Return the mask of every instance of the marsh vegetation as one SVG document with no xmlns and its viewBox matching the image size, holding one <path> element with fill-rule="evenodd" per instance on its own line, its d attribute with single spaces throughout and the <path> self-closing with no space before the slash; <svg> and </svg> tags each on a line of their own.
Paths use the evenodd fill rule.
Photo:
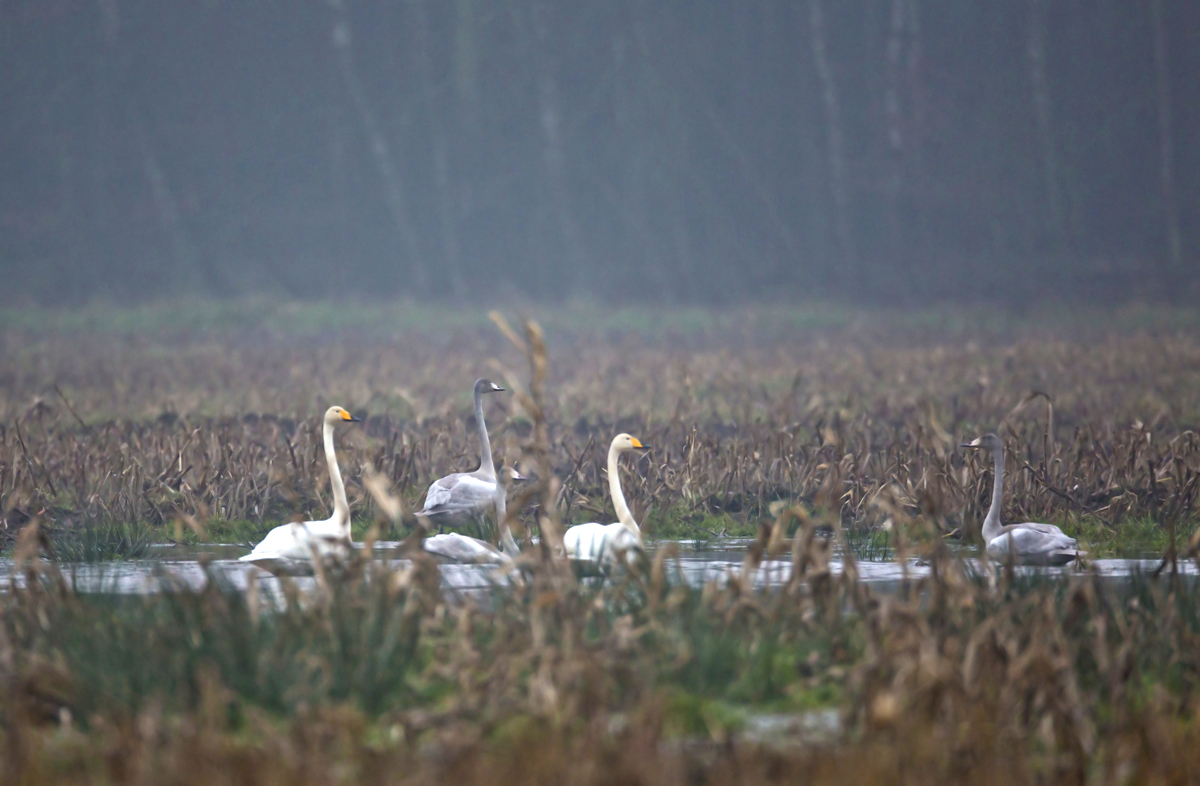
<svg viewBox="0 0 1200 786">
<path fill-rule="evenodd" d="M 13 352 L 1 398 L 0 493 L 24 581 L 0 596 L 0 734 L 6 779 L 21 782 L 514 782 L 1097 782 L 1185 782 L 1194 770 L 1200 623 L 1193 578 L 1176 569 L 1195 556 L 1193 505 L 1200 461 L 1200 341 L 1185 329 L 1111 333 L 1086 325 L 1033 332 L 900 328 L 868 319 L 811 331 L 741 316 L 738 330 L 562 331 L 542 355 L 536 331 L 512 333 L 524 353 L 486 324 L 446 336 L 342 334 L 322 339 L 268 332 L 4 334 Z M 366 418 L 362 431 L 345 431 L 338 446 L 358 538 L 414 535 L 384 513 L 363 472 L 374 467 L 412 511 L 430 480 L 478 461 L 468 386 L 484 372 L 514 393 L 487 413 L 497 457 L 519 464 L 530 480 L 512 491 L 513 521 L 529 537 L 511 583 L 468 597 L 446 593 L 434 563 L 415 549 L 394 569 L 360 555 L 348 573 L 307 592 L 285 581 L 281 597 L 237 591 L 216 576 L 199 592 L 171 586 L 140 598 L 77 592 L 55 562 L 33 559 L 39 551 L 65 560 L 110 558 L 149 540 L 250 540 L 273 524 L 329 507 L 316 414 L 333 401 Z M 995 429 L 1004 436 L 1009 457 L 1005 519 L 1055 521 L 1099 554 L 1128 551 L 1167 553 L 1161 570 L 1116 583 L 1084 571 L 1036 576 L 969 570 L 960 553 L 976 546 L 991 487 L 987 467 L 955 450 L 962 437 Z M 654 451 L 623 466 L 621 481 L 635 516 L 659 546 L 646 563 L 604 583 L 578 581 L 551 552 L 568 523 L 613 519 L 603 468 L 608 441 L 616 431 L 636 432 Z M 763 589 L 736 577 L 699 588 L 678 580 L 670 538 L 715 539 L 745 533 L 744 575 L 768 558 L 791 564 L 787 582 Z M 858 581 L 856 558 L 919 559 L 930 568 L 885 591 Z"/>
<path fill-rule="evenodd" d="M 1169 517 L 1185 537 L 1193 529 L 1192 498 L 1200 453 L 1200 346 L 1195 328 L 1159 324 L 1116 332 L 1099 323 L 970 326 L 947 318 L 890 320 L 826 312 L 741 312 L 709 316 L 687 310 L 591 323 L 568 312 L 549 312 L 550 363 L 544 416 L 564 521 L 614 520 L 603 468 L 609 439 L 624 430 L 655 446 L 650 456 L 624 466 L 621 483 L 650 538 L 753 536 L 775 502 L 795 501 L 836 510 L 853 541 L 887 539 L 893 507 L 934 520 L 942 532 L 972 543 L 989 502 L 991 476 L 987 460 L 962 455 L 961 440 L 996 429 L 1006 441 L 1008 457 L 1004 521 L 1052 521 L 1100 554 L 1163 550 Z M 174 328 L 109 320 L 120 329 L 81 330 L 75 325 L 47 334 L 16 326 L 0 333 L 8 359 L 0 392 L 0 486 L 8 539 L 35 514 L 53 536 L 99 522 L 152 527 L 162 539 L 194 540 L 202 529 L 217 538 L 248 542 L 283 520 L 330 509 L 318 415 L 333 402 L 367 418 L 363 428 L 340 436 L 344 472 L 358 534 L 377 513 L 361 482 L 365 462 L 381 470 L 413 509 L 436 477 L 479 466 L 469 383 L 486 374 L 521 392 L 523 361 L 485 318 L 452 313 L 425 334 L 384 321 L 349 329 L 334 312 L 317 311 L 317 323 L 246 322 L 222 312 Z M 489 423 L 498 460 L 517 462 L 532 423 L 513 395 L 489 402 Z"/>
</svg>

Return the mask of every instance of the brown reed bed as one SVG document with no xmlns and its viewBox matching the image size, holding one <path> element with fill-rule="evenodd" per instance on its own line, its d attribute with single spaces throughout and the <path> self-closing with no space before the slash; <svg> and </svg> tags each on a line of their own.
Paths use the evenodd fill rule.
<svg viewBox="0 0 1200 786">
<path fill-rule="evenodd" d="M 661 536 L 709 536 L 730 531 L 752 533 L 775 500 L 813 501 L 821 489 L 833 490 L 845 524 L 867 531 L 887 521 L 878 504 L 881 491 L 938 521 L 945 532 L 970 532 L 986 503 L 990 474 L 955 449 L 961 438 L 999 429 L 1008 442 L 1007 518 L 1056 521 L 1102 544 L 1149 537 L 1168 510 L 1188 528 L 1200 451 L 1200 339 L 1190 332 L 1047 331 L 1043 334 L 855 326 L 813 331 L 741 326 L 726 331 L 589 334 L 578 329 L 551 345 L 545 416 L 552 468 L 565 484 L 560 496 L 568 521 L 611 515 L 603 480 L 606 443 L 619 430 L 636 433 L 656 450 L 622 477 L 639 517 Z M 467 393 L 475 376 L 492 376 L 519 391 L 519 357 L 494 329 L 465 328 L 443 337 L 413 332 L 390 336 L 217 332 L 154 338 L 142 333 L 2 333 L 7 358 L 0 383 L 0 500 L 6 537 L 37 512 L 53 531 L 98 521 L 170 526 L 184 515 L 203 520 L 244 522 L 249 533 L 326 504 L 317 415 L 332 402 L 369 416 L 364 428 L 344 436 L 342 456 L 356 515 L 367 521 L 375 514 L 360 481 L 364 461 L 381 469 L 409 502 L 416 502 L 432 478 L 478 463 Z M 518 444 L 531 426 L 511 394 L 489 400 L 489 421 L 499 453 L 520 462 Z"/>
</svg>

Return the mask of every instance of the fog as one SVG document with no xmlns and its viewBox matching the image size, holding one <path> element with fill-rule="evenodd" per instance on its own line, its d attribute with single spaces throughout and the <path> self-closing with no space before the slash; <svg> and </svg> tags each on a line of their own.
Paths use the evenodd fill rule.
<svg viewBox="0 0 1200 786">
<path fill-rule="evenodd" d="M 1178 301 L 1200 293 L 1200 79 L 1200 6 L 1189 0 L 836 0 L 592 0 L 304 0 L 296 1 L 9 0 L 0 6 L 0 304 L 130 302 L 183 297 L 404 298 L 453 302 L 585 298 L 646 304 L 718 304 L 824 298 L 868 304 Z"/>
</svg>

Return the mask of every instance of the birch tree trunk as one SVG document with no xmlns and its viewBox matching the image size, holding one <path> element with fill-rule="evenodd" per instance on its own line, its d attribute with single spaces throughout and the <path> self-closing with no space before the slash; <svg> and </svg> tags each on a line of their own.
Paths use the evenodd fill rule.
<svg viewBox="0 0 1200 786">
<path fill-rule="evenodd" d="M 185 277 L 198 275 L 202 277 L 202 284 L 212 295 L 223 296 L 230 293 L 230 288 L 223 270 L 199 252 L 190 235 L 179 210 L 179 203 L 170 185 L 155 148 L 153 139 L 142 123 L 140 117 L 132 115 L 131 122 L 141 155 L 144 174 L 151 191 L 152 199 L 160 226 L 169 243 L 177 265 Z"/>
<path fill-rule="evenodd" d="M 455 0 L 456 18 L 454 37 L 454 77 L 460 112 L 460 120 L 470 138 L 474 138 L 479 134 L 481 98 L 481 92 L 479 86 L 479 38 L 476 19 L 477 10 L 474 0 Z"/>
<path fill-rule="evenodd" d="M 859 273 L 855 246 L 851 233 L 850 210 L 845 171 L 844 142 L 838 92 L 832 69 L 828 60 L 826 43 L 827 39 L 821 0 L 809 0 L 809 22 L 814 61 L 822 92 L 827 124 L 827 147 L 831 194 L 834 206 L 835 232 L 842 256 L 842 279 L 844 283 L 853 283 Z"/>
<path fill-rule="evenodd" d="M 532 10 L 537 88 L 537 103 L 539 114 L 544 171 L 548 186 L 549 206 L 558 228 L 566 264 L 559 268 L 558 277 L 567 279 L 567 287 L 578 285 L 590 286 L 591 280 L 577 226 L 572 214 L 570 194 L 566 180 L 566 148 L 563 136 L 563 115 L 554 54 L 556 48 L 550 17 L 557 4 L 546 0 L 534 0 Z M 562 270 L 569 271 L 568 275 L 562 276 Z M 548 272 L 548 278 L 556 274 Z"/>
<path fill-rule="evenodd" d="M 121 16 L 117 0 L 99 0 L 101 45 L 95 65 L 95 132 L 90 164 L 90 210 L 94 234 L 104 260 L 111 261 L 112 243 L 110 232 L 113 210 L 111 195 L 109 191 L 109 173 L 113 154 L 115 93 L 114 86 L 118 52 L 117 48 Z"/>
<path fill-rule="evenodd" d="M 890 20 L 886 49 L 886 66 L 884 110 L 887 138 L 887 223 L 889 246 L 889 256 L 896 267 L 903 265 L 904 251 L 900 212 L 900 200 L 903 187 L 904 161 L 904 132 L 900 93 L 901 71 L 905 25 L 906 0 L 891 0 Z"/>
<path fill-rule="evenodd" d="M 922 32 L 919 0 L 908 0 L 906 10 L 907 49 L 906 54 L 906 83 L 908 99 L 908 119 L 906 127 L 904 171 L 910 209 L 907 214 L 910 224 L 906 239 L 906 249 L 911 259 L 920 259 L 927 256 L 932 246 L 924 202 L 928 189 L 928 173 L 922 147 L 927 128 L 926 93 L 924 88 Z"/>
<path fill-rule="evenodd" d="M 431 34 L 427 8 L 424 0 L 409 0 L 416 27 L 414 53 L 424 106 L 423 114 L 427 122 L 433 166 L 434 187 L 437 193 L 437 204 L 443 256 L 450 292 L 456 298 L 462 299 L 466 291 L 460 263 L 461 258 L 451 182 L 450 166 L 447 153 L 448 133 L 442 120 L 442 111 L 433 87 L 434 80 L 431 53 Z"/>
<path fill-rule="evenodd" d="M 1057 253 L 1061 255 L 1065 248 L 1064 212 L 1059 172 L 1060 168 L 1053 132 L 1050 97 L 1045 62 L 1045 22 L 1043 16 L 1042 0 L 1029 0 L 1029 19 L 1027 51 L 1031 89 L 1031 97 L 1036 121 L 1048 215 L 1053 243 Z"/>
<path fill-rule="evenodd" d="M 332 42 L 335 56 L 343 82 L 362 123 L 384 192 L 385 201 L 399 235 L 405 254 L 412 289 L 421 294 L 428 294 L 430 290 L 429 276 L 417 240 L 417 232 L 410 213 L 403 183 L 397 172 L 389 144 L 380 127 L 355 68 L 352 47 L 352 38 L 343 0 L 327 0 L 333 12 Z"/>
<path fill-rule="evenodd" d="M 1165 23 L 1163 16 L 1162 0 L 1151 0 L 1150 7 L 1152 17 L 1157 88 L 1157 102 L 1159 133 L 1159 155 L 1161 190 L 1167 237 L 1167 259 L 1162 271 L 1162 284 L 1168 299 L 1176 300 L 1182 269 L 1182 242 L 1174 184 L 1173 141 L 1171 102 L 1170 74 Z"/>
</svg>

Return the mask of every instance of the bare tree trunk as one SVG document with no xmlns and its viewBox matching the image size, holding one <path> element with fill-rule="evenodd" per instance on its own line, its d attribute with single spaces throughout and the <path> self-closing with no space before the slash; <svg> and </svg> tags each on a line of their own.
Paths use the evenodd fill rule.
<svg viewBox="0 0 1200 786">
<path fill-rule="evenodd" d="M 112 199 L 108 186 L 108 169 L 112 155 L 112 126 L 116 48 L 120 26 L 120 11 L 116 0 L 99 0 L 101 47 L 96 59 L 95 94 L 95 134 L 90 163 L 90 208 L 92 227 L 103 262 L 111 262 L 113 249 L 110 228 L 112 221 Z"/>
<path fill-rule="evenodd" d="M 887 221 L 890 247 L 889 254 L 893 262 L 899 266 L 904 257 L 900 213 L 900 197 L 903 186 L 904 132 L 900 97 L 901 65 L 905 27 L 906 0 L 891 0 L 890 22 L 886 50 L 886 72 L 884 110 L 887 135 Z"/>
<path fill-rule="evenodd" d="M 465 294 L 465 285 L 460 265 L 461 258 L 451 189 L 446 132 L 433 88 L 433 72 L 430 54 L 430 30 L 425 0 L 409 0 L 416 20 L 416 46 L 417 76 L 421 83 L 432 152 L 443 255 L 452 295 L 461 299 Z"/>
<path fill-rule="evenodd" d="M 458 234 L 458 225 L 451 184 L 446 138 L 440 134 L 435 137 L 433 142 L 434 178 L 438 196 L 438 206 L 444 258 L 450 280 L 451 290 L 454 296 L 460 299 L 465 297 L 467 290 L 461 266 L 462 257 Z"/>
<path fill-rule="evenodd" d="M 454 39 L 455 45 L 455 66 L 454 73 L 456 88 L 462 121 L 465 125 L 469 134 L 473 137 L 479 132 L 479 111 L 481 100 L 479 85 L 479 76 L 478 33 L 475 16 L 477 12 L 474 0 L 455 0 L 456 22 Z"/>
<path fill-rule="evenodd" d="M 643 17 L 646 4 L 640 0 L 628 3 L 631 32 L 631 42 L 621 37 L 614 40 L 611 49 L 612 56 L 614 123 L 627 154 L 622 157 L 619 189 L 613 191 L 613 201 L 641 248 L 640 262 L 654 273 L 664 302 L 674 302 L 676 278 L 665 274 L 665 267 L 659 253 L 656 234 L 649 220 L 652 215 L 650 192 L 647 181 L 653 155 L 647 148 L 657 147 L 658 135 L 650 132 L 648 107 L 654 106 L 660 95 L 658 78 L 650 66 L 649 59 L 651 51 Z M 632 64 L 635 59 L 637 64 L 636 72 Z M 628 88 L 636 84 L 636 91 Z"/>
<path fill-rule="evenodd" d="M 430 291 L 429 276 L 417 240 L 417 233 L 410 214 L 403 185 L 394 165 L 389 144 L 382 132 L 359 79 L 353 61 L 351 34 L 343 0 L 327 0 L 334 13 L 332 40 L 335 55 L 344 83 L 362 122 L 383 187 L 386 202 L 403 244 L 414 289 L 419 293 L 426 294 Z"/>
<path fill-rule="evenodd" d="M 850 210 L 845 171 L 843 135 L 837 87 L 826 52 L 826 35 L 821 0 L 809 0 L 809 20 L 815 66 L 821 86 L 826 113 L 828 160 L 831 190 L 835 213 L 835 231 L 842 254 L 842 281 L 851 284 L 858 275 L 858 263 L 850 225 Z"/>
<path fill-rule="evenodd" d="M 176 263 L 185 276 L 199 274 L 204 277 L 203 283 L 212 294 L 219 296 L 228 294 L 230 290 L 224 271 L 198 252 L 190 237 L 179 211 L 178 202 L 157 156 L 152 138 L 143 125 L 140 118 L 132 113 L 130 118 L 141 153 L 144 172 L 151 190 L 151 194 L 160 225 L 171 247 Z"/>
<path fill-rule="evenodd" d="M 714 134 L 715 147 L 725 153 L 736 165 L 736 171 L 748 193 L 760 203 L 763 222 L 789 258 L 796 259 L 802 246 L 795 228 L 785 215 L 767 177 L 761 175 L 761 162 L 756 163 L 754 153 L 759 152 L 739 138 L 736 125 L 739 120 L 715 104 L 712 91 L 696 77 L 695 72 L 674 58 L 662 57 L 656 69 L 649 66 L 653 51 L 662 52 L 662 47 L 649 46 L 646 25 L 635 15 L 635 29 L 641 60 L 644 65 L 641 82 L 645 105 L 657 111 L 668 128 L 655 152 L 661 158 L 675 157 L 677 171 L 687 171 L 686 152 L 669 141 L 688 136 L 690 119 L 682 108 L 699 109 Z M 670 199 L 676 227 L 676 249 L 691 248 L 683 208 L 688 200 L 684 197 Z M 670 285 L 681 292 L 694 285 L 695 266 L 681 257 L 675 272 L 677 280 Z M 777 255 L 770 255 L 756 274 L 762 280 L 777 281 L 791 272 L 781 270 Z M 747 275 L 732 276 L 731 286 L 742 288 L 735 293 L 742 296 L 754 277 Z M 676 27 L 665 31 L 656 43 L 687 35 Z M 724 276 L 725 264 L 723 260 L 718 265 L 722 270 L 705 273 L 704 278 L 711 282 Z M 637 0 L 638 10 L 654 6 L 646 0 Z M 735 291 L 722 291 L 722 296 L 733 296 Z M 657 91 L 648 90 L 653 83 Z"/>
<path fill-rule="evenodd" d="M 1059 173 L 1060 168 L 1054 139 L 1051 112 L 1051 106 L 1045 62 L 1045 25 L 1043 15 L 1042 0 L 1029 0 L 1029 22 L 1027 48 L 1031 86 L 1031 97 L 1036 120 L 1050 225 L 1056 250 L 1061 255 L 1065 246 L 1064 212 Z"/>
<path fill-rule="evenodd" d="M 345 131 L 341 117 L 335 113 L 331 116 L 329 126 L 329 153 L 331 196 L 333 203 L 333 210 L 337 226 L 341 232 L 349 233 L 351 229 L 351 214 L 348 195 L 349 188 L 346 168 L 347 162 Z"/>
<path fill-rule="evenodd" d="M 536 0 L 531 7 L 537 68 L 537 93 L 545 177 L 549 186 L 550 208 L 558 226 L 565 257 L 568 286 L 588 286 L 592 284 L 577 226 L 571 211 L 569 190 L 566 183 L 566 152 L 562 129 L 562 114 L 549 15 L 557 5 L 546 0 Z"/>
<path fill-rule="evenodd" d="M 1165 216 L 1168 246 L 1168 257 L 1162 271 L 1162 284 L 1169 300 L 1177 298 L 1179 293 L 1179 278 L 1182 271 L 1182 242 L 1174 184 L 1172 118 L 1171 105 L 1170 73 L 1165 25 L 1163 15 L 1162 0 L 1151 0 L 1150 5 L 1154 34 L 1154 45 L 1157 86 L 1161 191 Z"/>
<path fill-rule="evenodd" d="M 907 241 L 907 251 L 911 258 L 919 259 L 928 254 L 933 245 L 930 241 L 930 233 L 924 205 L 924 196 L 927 192 L 928 175 L 922 149 L 923 135 L 926 130 L 926 96 L 923 86 L 922 62 L 923 58 L 922 37 L 919 0 L 908 0 L 906 11 L 907 39 L 908 45 L 906 57 L 907 71 L 906 81 L 909 106 L 904 170 L 907 178 L 910 229 Z"/>
</svg>

